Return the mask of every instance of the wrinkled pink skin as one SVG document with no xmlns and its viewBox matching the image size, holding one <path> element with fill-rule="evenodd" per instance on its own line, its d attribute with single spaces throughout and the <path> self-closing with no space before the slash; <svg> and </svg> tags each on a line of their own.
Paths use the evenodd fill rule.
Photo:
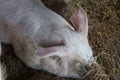
<svg viewBox="0 0 120 80">
<path fill-rule="evenodd" d="M 12 45 L 18 58 L 28 65 L 30 67 L 36 69 L 44 69 L 44 70 L 54 74 L 62 77 L 83 78 L 89 70 L 91 66 L 95 61 L 94 62 L 92 51 L 89 45 L 87 37 L 88 33 L 88 22 L 87 17 L 83 9 L 79 9 L 81 10 L 70 18 L 70 19 L 73 25 L 73 27 L 66 21 L 60 16 L 43 5 L 41 1 L 39 0 L 0 0 L 0 38 L 1 42 L 6 43 L 8 43 Z"/>
</svg>

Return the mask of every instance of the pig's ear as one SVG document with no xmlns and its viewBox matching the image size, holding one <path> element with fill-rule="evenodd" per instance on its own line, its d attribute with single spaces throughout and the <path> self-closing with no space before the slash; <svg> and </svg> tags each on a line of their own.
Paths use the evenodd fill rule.
<svg viewBox="0 0 120 80">
<path fill-rule="evenodd" d="M 45 48 L 39 47 L 36 52 L 35 55 L 36 56 L 40 58 L 46 57 L 50 55 L 50 53 L 54 52 L 55 50 L 55 48 L 53 47 L 49 48 Z"/>
<path fill-rule="evenodd" d="M 64 38 L 60 35 L 57 33 L 53 33 L 55 34 L 50 34 L 49 37 L 48 35 L 46 39 L 44 36 L 43 40 L 40 41 L 38 51 L 37 49 L 36 56 L 41 57 L 45 57 L 53 54 L 50 53 L 54 53 L 52 52 L 56 51 L 57 47 L 60 46 L 64 46 Z"/>
<path fill-rule="evenodd" d="M 77 13 L 71 16 L 70 21 L 72 22 L 73 26 L 73 27 L 75 30 L 76 31 L 80 32 L 82 35 L 87 36 L 88 34 L 88 21 L 87 16 L 84 10 L 83 9 L 82 7 Z"/>
</svg>

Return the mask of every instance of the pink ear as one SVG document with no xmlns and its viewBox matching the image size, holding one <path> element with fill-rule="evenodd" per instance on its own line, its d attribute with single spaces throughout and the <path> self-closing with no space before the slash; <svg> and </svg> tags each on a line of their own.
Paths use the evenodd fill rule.
<svg viewBox="0 0 120 80">
<path fill-rule="evenodd" d="M 80 11 L 79 11 L 75 14 L 71 16 L 70 21 L 72 22 L 73 26 L 73 28 L 77 31 L 78 31 L 82 34 L 87 36 L 88 32 L 88 20 L 85 12 L 81 7 Z"/>
<path fill-rule="evenodd" d="M 38 57 L 44 57 L 50 54 L 50 53 L 55 51 L 55 48 L 51 47 L 52 48 L 43 48 L 41 47 L 37 50 L 36 55 Z"/>
</svg>

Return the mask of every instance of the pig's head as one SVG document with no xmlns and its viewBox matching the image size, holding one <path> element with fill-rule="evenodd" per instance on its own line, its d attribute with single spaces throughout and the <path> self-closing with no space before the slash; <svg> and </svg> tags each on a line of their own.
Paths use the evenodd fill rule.
<svg viewBox="0 0 120 80">
<path fill-rule="evenodd" d="M 64 77 L 81 78 L 83 78 L 91 68 L 92 64 L 94 63 L 93 54 L 90 46 L 89 45 L 87 35 L 88 37 L 88 20 L 86 15 L 83 9 L 82 8 L 79 12 L 74 15 L 71 16 L 70 21 L 72 22 L 73 26 L 74 27 L 70 28 L 71 26 L 67 23 L 65 22 L 64 26 L 63 24 L 62 26 L 57 24 L 57 28 L 54 24 L 55 27 L 48 30 L 44 29 L 43 30 L 41 34 L 39 35 L 40 37 L 40 39 L 37 39 L 36 42 L 41 46 L 36 52 L 35 56 L 34 63 L 29 64 L 30 67 L 37 69 L 43 69 L 51 73 Z"/>
</svg>

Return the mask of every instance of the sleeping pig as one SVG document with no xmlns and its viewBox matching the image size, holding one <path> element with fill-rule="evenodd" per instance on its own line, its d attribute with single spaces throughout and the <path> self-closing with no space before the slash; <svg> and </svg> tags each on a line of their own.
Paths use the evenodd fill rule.
<svg viewBox="0 0 120 80">
<path fill-rule="evenodd" d="M 82 8 L 76 13 L 70 17 L 70 21 L 72 22 L 73 26 L 72 26 L 64 19 L 62 17 L 46 7 L 44 5 L 40 0 L 0 0 L 0 40 L 1 42 L 10 44 L 13 46 L 16 56 L 21 60 L 28 66 L 35 69 L 39 70 L 42 69 L 49 72 L 62 77 L 83 78 L 91 68 L 92 66 L 95 62 L 93 58 L 93 53 L 90 46 L 89 47 L 88 38 L 88 20 L 86 15 L 83 9 Z"/>
</svg>

